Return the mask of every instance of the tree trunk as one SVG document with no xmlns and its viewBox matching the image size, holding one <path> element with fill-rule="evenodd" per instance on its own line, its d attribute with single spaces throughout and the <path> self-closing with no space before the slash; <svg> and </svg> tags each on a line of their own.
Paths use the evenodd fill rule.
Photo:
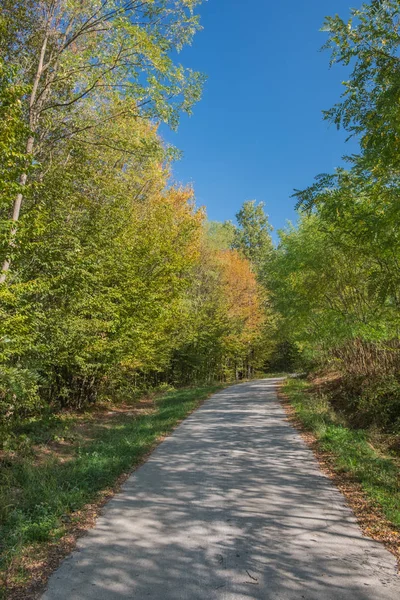
<svg viewBox="0 0 400 600">
<path fill-rule="evenodd" d="M 37 70 L 32 88 L 29 105 L 29 124 L 31 132 L 26 145 L 26 153 L 28 157 L 32 156 L 34 148 L 34 132 L 37 125 L 37 116 L 34 109 L 40 80 L 43 73 L 44 61 L 48 39 L 47 33 L 42 44 Z M 19 219 L 23 197 L 22 191 L 18 193 L 13 205 L 12 224 L 10 235 L 9 247 L 10 253 L 15 244 L 17 232 L 17 224 Z M 0 284 L 5 282 L 11 263 L 11 257 L 9 256 L 4 260 L 0 277 Z M 19 182 L 22 188 L 26 185 L 28 175 L 26 172 L 21 174 Z"/>
<path fill-rule="evenodd" d="M 10 240 L 9 245 L 10 251 L 15 245 L 15 240 L 17 232 L 17 228 L 16 223 L 18 222 L 22 203 L 23 195 L 21 191 L 17 196 L 14 203 L 13 210 L 12 220 L 13 224 L 10 235 Z M 0 283 L 4 283 L 6 279 L 7 273 L 10 267 L 11 262 L 10 258 L 5 258 L 2 268 L 2 272 L 0 276 Z M 30 136 L 27 143 L 26 150 L 27 154 L 31 155 L 33 151 L 34 137 Z M 27 181 L 27 173 L 21 174 L 19 182 L 21 186 L 25 186 Z"/>
</svg>

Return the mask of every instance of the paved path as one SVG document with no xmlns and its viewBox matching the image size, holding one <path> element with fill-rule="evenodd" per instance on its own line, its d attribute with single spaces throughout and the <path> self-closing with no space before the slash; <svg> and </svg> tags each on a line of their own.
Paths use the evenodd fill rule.
<svg viewBox="0 0 400 600">
<path fill-rule="evenodd" d="M 94 529 L 80 541 L 78 548 L 53 575 L 43 600 L 302 600 L 400 600 L 400 578 L 396 574 L 395 558 L 379 544 L 363 537 L 341 495 L 321 472 L 311 452 L 288 422 L 276 398 L 276 380 L 263 380 L 236 386 L 216 394 L 182 424 L 152 455 L 148 462 L 135 472 L 122 489 L 108 504 Z"/>
</svg>

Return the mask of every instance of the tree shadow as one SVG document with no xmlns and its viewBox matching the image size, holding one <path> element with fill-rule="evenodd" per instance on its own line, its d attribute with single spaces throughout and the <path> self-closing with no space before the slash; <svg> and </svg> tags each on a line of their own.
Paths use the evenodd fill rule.
<svg viewBox="0 0 400 600">
<path fill-rule="evenodd" d="M 150 459 L 125 484 L 122 491 L 109 502 L 93 530 L 81 540 L 77 549 L 51 578 L 44 600 L 120 600 L 124 599 L 189 600 L 262 600 L 369 600 L 398 598 L 400 582 L 395 573 L 395 560 L 380 544 L 363 537 L 341 495 L 320 471 L 311 452 L 287 421 L 275 395 L 276 379 L 237 385 L 218 393 L 185 421 L 152 455 Z"/>
</svg>

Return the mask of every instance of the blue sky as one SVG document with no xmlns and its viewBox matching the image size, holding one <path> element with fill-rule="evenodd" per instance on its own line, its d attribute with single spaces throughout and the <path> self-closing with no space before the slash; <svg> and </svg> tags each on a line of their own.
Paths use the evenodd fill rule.
<svg viewBox="0 0 400 600">
<path fill-rule="evenodd" d="M 233 220 L 244 200 L 254 199 L 266 202 L 266 210 L 275 229 L 283 227 L 287 219 L 295 220 L 293 189 L 306 187 L 318 173 L 329 172 L 342 163 L 341 156 L 354 150 L 354 143 L 345 144 L 346 135 L 322 120 L 321 110 L 331 107 L 338 99 L 342 90 L 341 82 L 347 75 L 342 67 L 329 68 L 329 53 L 319 51 L 327 36 L 319 31 L 325 15 L 339 14 L 348 17 L 350 0 L 280 0 L 276 2 L 265 0 L 209 0 L 200 7 L 203 31 L 196 35 L 192 46 L 181 53 L 180 60 L 183 64 L 208 75 L 202 101 L 195 107 L 192 117 L 183 117 L 177 134 L 163 128 L 163 136 L 183 151 L 184 157 L 174 167 L 174 179 L 194 185 L 197 203 L 206 207 L 209 218 L 215 220 Z M 354 2 L 357 7 L 362 0 Z"/>
</svg>

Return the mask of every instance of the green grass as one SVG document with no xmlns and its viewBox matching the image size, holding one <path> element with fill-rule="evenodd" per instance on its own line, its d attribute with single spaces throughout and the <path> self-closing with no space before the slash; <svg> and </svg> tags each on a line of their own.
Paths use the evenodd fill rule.
<svg viewBox="0 0 400 600">
<path fill-rule="evenodd" d="M 0 549 L 1 555 L 0 572 L 4 576 L 11 563 L 15 566 L 27 546 L 47 543 L 61 537 L 65 531 L 65 521 L 86 504 L 95 501 L 101 492 L 114 486 L 119 476 L 135 467 L 154 446 L 159 438 L 171 432 L 174 427 L 211 394 L 223 388 L 223 384 L 168 392 L 155 398 L 155 411 L 135 417 L 124 414 L 114 419 L 111 426 L 97 428 L 93 438 L 85 444 L 77 443 L 70 461 L 62 462 L 56 455 L 38 462 L 31 451 L 9 454 L 10 458 L 0 461 L 1 475 L 0 500 Z M 59 418 L 54 418 L 39 435 L 37 424 L 28 424 L 23 434 L 19 433 L 19 438 L 40 437 L 50 439 L 54 432 L 66 434 L 73 420 L 71 416 L 66 423 Z"/>
<path fill-rule="evenodd" d="M 349 473 L 360 483 L 369 499 L 382 510 L 387 519 L 396 526 L 400 526 L 400 469 L 395 460 L 388 456 L 383 455 L 371 446 L 370 435 L 367 430 L 353 429 L 347 426 L 341 415 L 334 412 L 326 397 L 310 392 L 310 384 L 300 379 L 289 379 L 285 384 L 282 391 L 287 395 L 305 429 L 314 433 L 322 449 L 331 453 L 333 457 L 335 466 L 338 471 Z"/>
</svg>

